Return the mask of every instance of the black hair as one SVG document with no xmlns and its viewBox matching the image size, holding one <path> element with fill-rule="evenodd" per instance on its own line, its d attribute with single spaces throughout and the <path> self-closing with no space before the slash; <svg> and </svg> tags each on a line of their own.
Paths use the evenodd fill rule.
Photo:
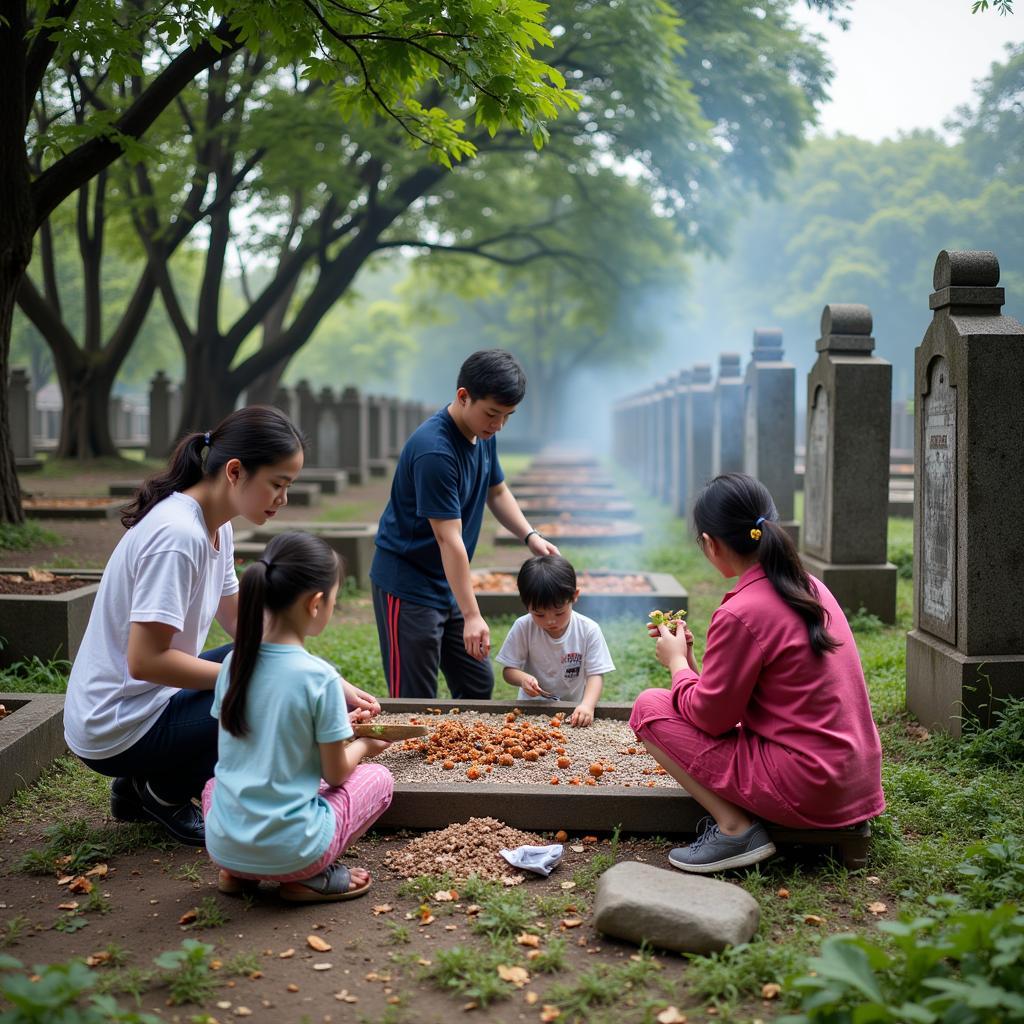
<svg viewBox="0 0 1024 1024">
<path fill-rule="evenodd" d="M 306 448 L 303 435 L 284 413 L 274 407 L 253 405 L 232 412 L 212 431 L 187 434 L 177 445 L 170 459 L 167 469 L 146 479 L 131 502 L 122 509 L 121 520 L 126 529 L 137 525 L 154 506 L 173 492 L 185 490 L 205 478 L 215 476 L 230 459 L 238 459 L 248 474 L 262 466 L 274 464 Z"/>
<path fill-rule="evenodd" d="M 574 567 L 561 555 L 541 555 L 532 557 L 523 563 L 518 573 L 517 585 L 520 596 L 527 610 L 544 610 L 559 607 L 574 599 L 577 588 L 577 580 Z"/>
<path fill-rule="evenodd" d="M 821 655 L 838 649 L 842 643 L 827 632 L 828 614 L 820 602 L 791 538 L 778 522 L 778 514 L 771 495 L 761 482 L 746 474 L 728 473 L 716 477 L 703 488 L 695 502 L 693 517 L 698 541 L 704 533 L 724 543 L 741 557 L 756 553 L 761 567 L 779 595 L 807 623 L 810 645 L 815 654 Z"/>
<path fill-rule="evenodd" d="M 248 732 L 245 709 L 247 691 L 262 641 L 265 612 L 280 613 L 304 596 L 318 592 L 328 593 L 342 579 L 342 564 L 335 551 L 321 538 L 298 532 L 284 532 L 274 537 L 267 545 L 261 557 L 247 567 L 240 581 L 238 614 L 235 643 L 229 667 L 229 684 L 221 706 L 221 724 L 232 736 L 241 737 Z"/>
<path fill-rule="evenodd" d="M 516 358 L 504 349 L 494 348 L 475 352 L 466 359 L 460 369 L 456 387 L 466 389 L 473 401 L 490 397 L 503 406 L 518 406 L 525 395 L 527 382 L 525 372 Z"/>
</svg>

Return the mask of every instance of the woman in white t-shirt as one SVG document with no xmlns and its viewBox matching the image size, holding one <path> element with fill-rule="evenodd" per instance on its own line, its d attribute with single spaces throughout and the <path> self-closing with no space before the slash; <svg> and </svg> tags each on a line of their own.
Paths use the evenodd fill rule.
<svg viewBox="0 0 1024 1024">
<path fill-rule="evenodd" d="M 215 430 L 187 435 L 176 447 L 167 470 L 147 480 L 121 517 L 127 531 L 108 560 L 84 638 L 70 673 L 65 709 L 65 737 L 69 747 L 92 769 L 113 778 L 110 809 L 117 820 L 154 820 L 180 842 L 201 847 L 205 840 L 202 814 L 192 802 L 212 775 L 217 757 L 217 725 L 210 712 L 214 685 L 227 647 L 199 656 L 214 618 L 234 637 L 238 600 L 231 523 L 236 515 L 261 526 L 287 503 L 287 490 L 303 466 L 304 446 L 300 433 L 282 411 L 253 405 L 230 414 Z M 346 699 L 359 718 L 378 713 L 380 707 L 372 696 L 346 683 Z"/>
</svg>

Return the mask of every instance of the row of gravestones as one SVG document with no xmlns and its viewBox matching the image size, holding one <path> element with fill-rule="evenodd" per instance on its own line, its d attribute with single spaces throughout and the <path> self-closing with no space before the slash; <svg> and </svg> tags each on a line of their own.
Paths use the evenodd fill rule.
<svg viewBox="0 0 1024 1024">
<path fill-rule="evenodd" d="M 940 252 L 929 303 L 934 318 L 915 354 L 913 628 L 906 641 L 907 706 L 925 725 L 959 735 L 966 720 L 989 726 L 1005 698 L 1024 699 L 1024 465 L 1024 325 L 1001 313 L 1005 298 L 994 252 Z M 817 361 L 808 375 L 807 450 L 801 555 L 809 571 L 825 582 L 847 608 L 865 607 L 887 621 L 894 621 L 896 573 L 886 561 L 891 366 L 873 355 L 872 313 L 862 305 L 830 305 L 823 311 Z M 615 455 L 682 514 L 688 514 L 701 482 L 722 471 L 743 470 L 761 478 L 775 497 L 780 516 L 792 533 L 794 369 L 783 362 L 779 332 L 757 332 L 752 360 L 743 379 L 735 356 L 713 384 L 707 366 L 620 403 L 615 412 Z"/>
<path fill-rule="evenodd" d="M 273 403 L 287 413 L 308 437 L 307 467 L 345 470 L 351 483 L 365 482 L 371 475 L 384 475 L 391 469 L 407 437 L 435 410 L 427 404 L 385 396 L 363 394 L 352 386 L 337 394 L 328 386 L 315 393 L 306 380 L 293 387 L 280 387 Z M 132 427 L 133 440 L 144 440 L 148 457 L 164 458 L 173 446 L 181 413 L 181 389 L 159 370 L 150 383 L 146 438 L 138 436 L 138 427 Z M 8 389 L 12 446 L 17 460 L 31 460 L 34 454 L 32 426 L 33 414 L 33 393 L 28 373 L 22 368 L 12 369 Z M 111 410 L 113 437 L 125 438 L 120 404 L 113 404 Z"/>
</svg>

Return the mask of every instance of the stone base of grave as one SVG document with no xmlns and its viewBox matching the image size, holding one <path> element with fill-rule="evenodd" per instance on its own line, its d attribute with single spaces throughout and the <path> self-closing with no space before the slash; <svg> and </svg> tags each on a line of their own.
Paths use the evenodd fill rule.
<svg viewBox="0 0 1024 1024">
<path fill-rule="evenodd" d="M 345 470 L 318 468 L 304 468 L 298 477 L 297 484 L 317 484 L 323 494 L 341 494 L 346 488 L 349 481 L 348 475 Z"/>
<path fill-rule="evenodd" d="M 17 473 L 21 473 L 34 472 L 42 469 L 42 460 L 32 457 L 18 457 L 15 461 Z"/>
<path fill-rule="evenodd" d="M 0 701 L 10 713 L 0 721 L 0 805 L 4 804 L 16 791 L 33 783 L 52 761 L 67 750 L 64 739 L 63 718 L 64 695 L 58 694 L 12 693 L 0 692 Z"/>
<path fill-rule="evenodd" d="M 108 494 L 113 497 L 133 497 L 141 485 L 142 480 L 135 480 L 133 481 L 117 481 L 113 482 L 108 485 Z"/>
<path fill-rule="evenodd" d="M 377 523 L 344 523 L 305 521 L 292 521 L 264 525 L 256 529 L 237 533 L 234 548 L 236 557 L 248 559 L 260 558 L 268 540 L 280 532 L 297 531 L 310 533 L 322 538 L 343 560 L 347 577 L 355 579 L 359 588 L 368 589 L 370 585 L 369 573 L 374 554 Z"/>
<path fill-rule="evenodd" d="M 801 552 L 801 560 L 809 573 L 821 580 L 848 614 L 856 613 L 861 607 L 886 623 L 895 623 L 896 617 L 897 567 L 891 563 L 876 565 L 850 565 L 827 563 Z"/>
<path fill-rule="evenodd" d="M 389 476 L 393 471 L 395 467 L 395 461 L 389 458 L 382 459 L 371 459 L 368 464 L 369 474 L 371 478 L 380 478 Z"/>
<path fill-rule="evenodd" d="M 374 827 L 425 830 L 443 828 L 454 822 L 464 822 L 473 817 L 495 817 L 518 829 L 543 832 L 564 829 L 571 832 L 609 833 L 618 827 L 623 833 L 670 834 L 693 834 L 707 812 L 691 797 L 678 787 L 639 788 L 604 785 L 590 788 L 559 786 L 520 786 L 480 782 L 469 783 L 396 783 L 392 802 Z M 870 825 L 866 822 L 851 827 L 833 830 L 795 829 L 768 823 L 769 832 L 777 846 L 813 846 L 828 849 L 852 870 L 865 867 L 870 837 Z M 381 699 L 382 711 L 392 714 L 421 714 L 435 708 L 445 713 L 455 708 L 502 714 L 517 708 L 521 713 L 548 716 L 560 711 L 571 715 L 573 703 L 520 701 L 477 701 L 390 699 Z M 632 704 L 610 702 L 597 705 L 596 718 L 628 721 Z"/>
<path fill-rule="evenodd" d="M 288 504 L 298 507 L 308 507 L 320 501 L 322 491 L 319 483 L 304 481 L 294 483 L 288 488 L 287 495 Z"/>
<path fill-rule="evenodd" d="M 23 509 L 26 517 L 32 519 L 66 519 L 85 520 L 106 519 L 119 517 L 123 503 L 119 501 L 101 499 L 97 499 L 101 504 L 76 505 L 58 503 L 63 499 L 54 499 L 54 504 L 47 503 L 46 499 L 39 499 L 37 503 L 30 505 L 26 504 Z"/>
<path fill-rule="evenodd" d="M 4 641 L 0 649 L 0 667 L 8 666 L 18 661 L 36 656 L 45 661 L 55 658 L 73 660 L 82 641 L 99 585 L 101 573 L 97 570 L 51 570 L 55 575 L 81 577 L 88 581 L 76 589 L 54 594 L 0 594 L 0 634 Z M 3 569 L 4 574 L 25 575 L 28 569 Z"/>
<path fill-rule="evenodd" d="M 926 728 L 950 733 L 954 737 L 961 736 L 964 719 L 976 719 L 984 728 L 992 725 L 1000 704 L 1006 698 L 1024 698 L 1024 655 L 967 656 L 942 640 L 916 629 L 908 633 L 906 659 L 907 707 Z M 1015 614 L 1016 610 L 1008 609 L 1006 614 Z"/>
</svg>

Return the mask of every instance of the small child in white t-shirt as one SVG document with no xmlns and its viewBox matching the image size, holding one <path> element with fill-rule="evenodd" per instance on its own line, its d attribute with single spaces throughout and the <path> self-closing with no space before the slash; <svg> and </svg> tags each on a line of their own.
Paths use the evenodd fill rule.
<svg viewBox="0 0 1024 1024">
<path fill-rule="evenodd" d="M 519 594 L 529 612 L 514 622 L 497 656 L 506 682 L 519 687 L 518 700 L 570 700 L 577 705 L 570 718 L 572 726 L 585 727 L 591 725 L 602 688 L 604 675 L 615 669 L 600 627 L 592 620 L 576 612 L 573 607 L 580 594 L 573 566 L 561 555 L 541 555 L 529 559 L 521 566 L 517 582 Z"/>
</svg>

